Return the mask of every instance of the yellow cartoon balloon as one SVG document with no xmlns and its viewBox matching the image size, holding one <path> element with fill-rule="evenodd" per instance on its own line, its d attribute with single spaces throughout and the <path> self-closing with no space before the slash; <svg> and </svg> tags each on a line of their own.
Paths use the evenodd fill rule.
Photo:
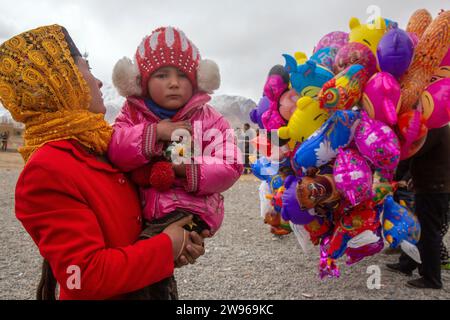
<svg viewBox="0 0 450 320">
<path fill-rule="evenodd" d="M 287 126 L 278 129 L 278 134 L 281 139 L 290 139 L 289 145 L 292 149 L 297 142 L 302 142 L 312 135 L 315 131 L 321 127 L 324 122 L 328 119 L 328 112 L 325 110 L 320 108 L 319 102 L 310 97 L 306 96 L 301 98 L 297 101 L 297 107 L 290 119 Z"/>
<path fill-rule="evenodd" d="M 376 57 L 377 54 L 377 47 L 379 42 L 385 33 L 387 28 L 385 20 L 380 17 L 376 18 L 374 24 L 361 24 L 358 18 L 352 17 L 349 23 L 349 26 L 351 30 L 349 34 L 349 42 L 356 42 L 361 43 L 369 47 Z"/>
</svg>

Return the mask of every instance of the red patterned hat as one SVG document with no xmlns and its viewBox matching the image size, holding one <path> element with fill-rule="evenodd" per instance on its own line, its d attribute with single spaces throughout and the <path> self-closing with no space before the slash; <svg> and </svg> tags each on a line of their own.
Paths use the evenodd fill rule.
<svg viewBox="0 0 450 320">
<path fill-rule="evenodd" d="M 124 58 L 118 61 L 113 72 L 113 82 L 121 95 L 126 96 L 132 95 L 145 96 L 148 94 L 147 85 L 151 75 L 157 70 L 163 67 L 172 66 L 185 73 L 195 89 L 206 92 L 211 93 L 220 86 L 220 76 L 217 64 L 210 60 L 201 60 L 199 52 L 197 48 L 185 35 L 182 31 L 171 27 L 161 27 L 152 32 L 150 36 L 144 37 L 135 54 L 135 63 L 133 64 L 130 59 Z"/>
</svg>

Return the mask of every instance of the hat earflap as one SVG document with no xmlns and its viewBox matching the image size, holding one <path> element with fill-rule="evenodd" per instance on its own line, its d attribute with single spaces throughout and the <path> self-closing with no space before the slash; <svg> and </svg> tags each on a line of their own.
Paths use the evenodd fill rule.
<svg viewBox="0 0 450 320">
<path fill-rule="evenodd" d="M 124 57 L 118 61 L 114 67 L 112 77 L 112 81 L 117 90 L 120 95 L 125 97 L 130 96 L 138 96 L 142 95 L 142 89 L 140 83 L 140 73 L 137 64 L 133 63 L 130 58 Z"/>
<path fill-rule="evenodd" d="M 220 73 L 218 65 L 214 61 L 205 59 L 206 60 L 200 60 L 197 71 L 197 84 L 199 91 L 202 91 L 211 94 L 220 87 Z"/>
</svg>

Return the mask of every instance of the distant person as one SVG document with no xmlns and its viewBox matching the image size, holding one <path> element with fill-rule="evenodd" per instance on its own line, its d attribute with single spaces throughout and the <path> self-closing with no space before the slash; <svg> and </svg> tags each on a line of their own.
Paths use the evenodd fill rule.
<svg viewBox="0 0 450 320">
<path fill-rule="evenodd" d="M 244 129 L 242 137 L 244 149 L 243 148 L 244 160 L 244 174 L 250 174 L 251 172 L 250 157 L 253 153 L 253 149 L 250 144 L 250 141 L 256 137 L 256 133 L 254 129 L 252 129 L 248 123 L 244 123 Z"/>
<path fill-rule="evenodd" d="M 10 132 L 6 131 L 1 134 L 2 147 L 2 151 L 7 151 L 8 145 L 9 133 Z"/>
<path fill-rule="evenodd" d="M 163 165 L 174 177 L 174 181 L 163 190 L 147 183 L 148 179 L 144 179 L 140 189 L 146 229 L 142 232 L 142 237 L 153 237 L 163 231 L 163 227 L 172 222 L 193 214 L 195 223 L 184 227 L 199 232 L 208 231 L 213 236 L 221 226 L 224 215 L 224 199 L 221 194 L 230 188 L 239 178 L 243 169 L 236 157 L 239 156 L 229 122 L 208 104 L 211 98 L 209 94 L 219 88 L 220 76 L 218 68 L 214 62 L 201 59 L 197 48 L 182 31 L 171 27 L 162 27 L 155 30 L 143 40 L 136 53 L 134 66 L 129 59 L 121 59 L 113 70 L 113 81 L 119 92 L 126 97 L 122 111 L 115 121 L 114 130 L 108 152 L 109 158 L 119 169 L 145 177 L 153 165 Z M 176 163 L 164 158 L 173 141 L 172 135 L 178 129 L 184 129 L 185 133 L 189 132 L 195 145 L 199 144 L 201 155 L 192 154 L 186 163 Z M 171 276 L 148 288 L 148 292 L 157 299 L 178 299 L 175 278 Z"/>
</svg>

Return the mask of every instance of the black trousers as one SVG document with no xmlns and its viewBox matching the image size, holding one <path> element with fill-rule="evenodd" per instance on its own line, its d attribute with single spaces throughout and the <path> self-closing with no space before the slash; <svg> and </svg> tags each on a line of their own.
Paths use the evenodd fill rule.
<svg viewBox="0 0 450 320">
<path fill-rule="evenodd" d="M 415 197 L 416 214 L 421 225 L 421 237 L 417 245 L 420 252 L 422 262 L 421 266 L 404 253 L 400 257 L 400 265 L 403 271 L 412 271 L 419 266 L 419 272 L 424 279 L 434 286 L 442 286 L 441 275 L 441 262 L 440 255 L 442 239 L 441 229 L 447 222 L 447 215 L 449 208 L 449 204 L 450 194 L 417 194 Z"/>
</svg>

